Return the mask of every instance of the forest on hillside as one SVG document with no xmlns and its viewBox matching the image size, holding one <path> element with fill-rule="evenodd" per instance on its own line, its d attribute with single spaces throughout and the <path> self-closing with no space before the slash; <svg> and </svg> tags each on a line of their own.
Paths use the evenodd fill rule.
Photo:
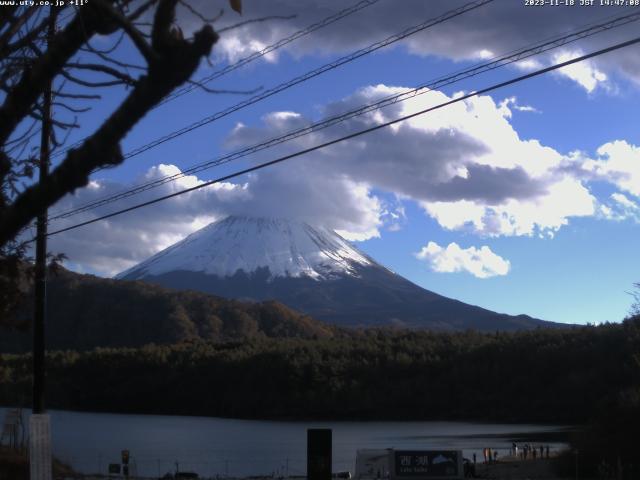
<svg viewBox="0 0 640 480">
<path fill-rule="evenodd" d="M 83 353 L 70 350 L 51 352 L 48 358 L 48 403 L 51 408 L 123 412 L 186 414 L 256 418 L 433 419 L 461 419 L 574 423 L 588 421 L 596 412 L 609 408 L 622 398 L 638 398 L 640 390 L 640 316 L 618 324 L 566 329 L 542 329 L 526 332 L 485 334 L 469 331 L 462 333 L 440 333 L 380 330 L 353 331 L 330 338 L 256 338 L 241 342 L 214 343 L 197 340 L 171 345 L 149 345 L 139 348 L 97 348 Z M 30 355 L 0 355 L 0 396 L 5 404 L 24 403 L 31 393 Z"/>
<path fill-rule="evenodd" d="M 46 343 L 51 350 L 87 350 L 97 347 L 140 347 L 148 343 L 167 344 L 199 340 L 220 342 L 265 337 L 298 337 L 305 338 L 332 337 L 336 329 L 275 301 L 249 302 L 228 299 L 194 291 L 178 291 L 138 281 L 122 281 L 78 274 L 59 268 L 58 273 L 49 275 L 48 290 Z M 26 327 L 32 317 L 32 298 L 27 294 L 12 324 L 25 325 L 24 330 L 0 328 L 0 352 L 9 353 L 27 352 L 31 350 L 32 336 Z"/>
<path fill-rule="evenodd" d="M 640 430 L 640 315 L 618 324 L 491 334 L 474 332 L 442 333 L 390 330 L 335 331 L 332 338 L 272 338 L 260 336 L 232 342 L 190 340 L 171 345 L 149 344 L 139 348 L 97 348 L 82 352 L 67 350 L 48 352 L 47 401 L 49 408 L 114 412 L 197 415 L 268 419 L 349 419 L 462 420 L 512 422 L 546 422 L 587 425 L 571 442 L 588 459 L 584 466 L 596 471 L 596 459 L 607 458 L 613 464 L 619 455 L 625 462 L 637 462 L 634 440 Z M 31 356 L 27 354 L 0 354 L 0 397 L 2 405 L 28 405 L 31 388 Z M 572 465 L 571 455 L 567 457 L 567 469 Z"/>
</svg>

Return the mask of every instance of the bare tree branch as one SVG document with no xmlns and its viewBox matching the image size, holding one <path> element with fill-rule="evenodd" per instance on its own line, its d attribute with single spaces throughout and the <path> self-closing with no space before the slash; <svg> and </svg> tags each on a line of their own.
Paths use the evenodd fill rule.
<svg viewBox="0 0 640 480">
<path fill-rule="evenodd" d="M 96 94 L 85 94 L 75 93 L 63 92 L 56 89 L 53 93 L 55 97 L 65 98 L 72 99 L 97 100 L 101 99 L 103 96 Z"/>
<path fill-rule="evenodd" d="M 0 36 L 0 59 L 13 52 L 18 50 L 23 47 L 43 33 L 47 25 L 47 21 L 46 19 L 41 22 L 39 26 L 28 30 L 28 33 L 14 42 L 15 43 L 10 43 L 12 39 L 20 29 L 35 12 L 36 8 L 31 6 L 17 21 Z"/>
<path fill-rule="evenodd" d="M 43 90 L 45 85 L 62 70 L 64 66 L 85 42 L 86 35 L 91 35 L 96 32 L 107 33 L 111 27 L 104 24 L 104 12 L 100 10 L 99 5 L 104 2 L 97 0 L 86 5 L 67 26 L 64 30 L 55 35 L 47 51 L 33 63 L 32 68 L 26 70 L 19 81 L 6 97 L 4 102 L 0 108 L 0 144 L 3 144 L 11 133 L 28 113 L 30 108 Z"/>
<path fill-rule="evenodd" d="M 125 84 L 129 83 L 121 80 L 103 81 L 104 82 L 95 81 L 90 81 L 81 79 L 71 74 L 67 70 L 62 70 L 60 73 L 62 76 L 71 82 L 82 86 L 91 88 L 108 87 L 116 86 Z"/>
<path fill-rule="evenodd" d="M 59 107 L 71 112 L 76 113 L 85 113 L 91 110 L 91 108 L 89 107 L 82 108 L 72 107 L 64 103 L 60 102 L 52 102 L 53 107 Z"/>
<path fill-rule="evenodd" d="M 81 50 L 85 51 L 89 51 L 96 54 L 108 55 L 114 52 L 120 45 L 125 36 L 125 32 L 121 32 L 114 44 L 108 48 L 103 50 L 97 48 L 92 45 L 90 39 L 86 42 L 86 47 L 82 47 Z"/>
<path fill-rule="evenodd" d="M 211 18 L 207 18 L 191 6 L 190 6 L 188 2 L 183 0 L 179 0 L 180 5 L 181 5 L 188 11 L 197 18 L 205 23 L 213 24 L 217 21 L 223 16 L 224 11 L 222 8 L 216 16 Z"/>
<path fill-rule="evenodd" d="M 67 64 L 68 68 L 93 71 L 103 73 L 111 76 L 119 80 L 119 83 L 124 83 L 130 85 L 135 85 L 136 80 L 128 75 L 113 68 L 101 64 L 85 63 L 72 62 Z"/>
<path fill-rule="evenodd" d="M 50 120 L 54 126 L 59 127 L 64 129 L 75 128 L 79 128 L 80 125 L 76 123 L 71 123 L 62 121 L 54 118 Z M 43 118 L 42 114 L 37 112 L 41 109 L 34 109 L 34 111 L 30 112 L 29 116 L 34 119 L 41 122 Z"/>
<path fill-rule="evenodd" d="M 7 146 L 11 145 L 20 141 L 27 137 L 28 133 L 29 135 L 33 129 L 38 125 L 38 121 L 33 121 L 23 134 L 22 133 L 19 137 L 13 138 L 5 143 L 3 146 L 4 149 Z"/>
<path fill-rule="evenodd" d="M 148 75 L 142 76 L 124 101 L 98 129 L 76 149 L 70 150 L 65 158 L 51 173 L 44 182 L 31 185 L 18 196 L 9 207 L 0 211 L 0 246 L 10 240 L 41 211 L 75 189 L 86 185 L 93 170 L 100 167 L 116 165 L 123 161 L 119 143 L 134 125 L 138 122 L 173 89 L 189 80 L 203 57 L 208 56 L 218 36 L 208 24 L 196 33 L 192 42 L 179 39 L 171 34 L 171 27 L 177 0 L 160 0 L 156 12 L 152 34 L 153 61 L 149 66 Z M 97 0 L 92 4 L 103 3 Z"/>
<path fill-rule="evenodd" d="M 150 64 L 157 60 L 156 54 L 154 51 L 144 38 L 140 31 L 135 28 L 129 20 L 122 15 L 104 0 L 93 0 L 102 5 L 102 7 L 112 20 L 118 24 L 131 39 L 134 44 L 149 64 Z"/>
<path fill-rule="evenodd" d="M 157 0 L 149 0 L 144 3 L 133 12 L 127 16 L 127 20 L 131 22 L 135 21 L 147 11 L 154 5 L 159 1 Z"/>
</svg>

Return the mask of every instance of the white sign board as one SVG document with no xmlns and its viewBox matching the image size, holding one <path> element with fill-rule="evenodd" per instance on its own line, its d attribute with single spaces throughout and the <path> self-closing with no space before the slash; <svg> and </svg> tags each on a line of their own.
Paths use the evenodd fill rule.
<svg viewBox="0 0 640 480">
<path fill-rule="evenodd" d="M 456 450 L 394 450 L 394 464 L 392 480 L 413 480 L 460 479 L 464 478 L 464 471 L 462 451 Z"/>
<path fill-rule="evenodd" d="M 48 414 L 33 414 L 30 416 L 29 431 L 30 476 L 30 480 L 52 480 L 52 466 L 51 443 L 50 418 Z"/>
</svg>

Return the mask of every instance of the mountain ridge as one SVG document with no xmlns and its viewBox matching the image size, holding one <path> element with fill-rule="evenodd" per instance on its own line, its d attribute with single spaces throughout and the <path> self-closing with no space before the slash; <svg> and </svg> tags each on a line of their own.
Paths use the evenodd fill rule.
<svg viewBox="0 0 640 480">
<path fill-rule="evenodd" d="M 383 266 L 350 244 L 335 232 L 299 221 L 232 216 L 213 223 L 117 276 L 121 279 L 140 280 L 180 290 L 196 290 L 229 298 L 257 301 L 277 300 L 318 320 L 343 327 L 374 327 L 397 326 L 407 328 L 446 331 L 473 329 L 484 331 L 529 329 L 562 325 L 522 315 L 515 316 L 493 312 L 484 308 L 448 298 L 420 287 Z"/>
</svg>

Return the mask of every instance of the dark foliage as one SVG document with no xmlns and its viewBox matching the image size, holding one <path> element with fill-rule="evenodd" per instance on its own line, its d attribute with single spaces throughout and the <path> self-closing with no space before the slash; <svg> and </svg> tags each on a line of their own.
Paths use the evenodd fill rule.
<svg viewBox="0 0 640 480">
<path fill-rule="evenodd" d="M 257 418 L 433 419 L 479 419 L 505 421 L 586 422 L 640 386 L 640 318 L 617 324 L 562 330 L 541 330 L 506 334 L 402 332 L 374 330 L 346 333 L 331 339 L 273 339 L 256 337 L 250 341 L 223 344 L 197 341 L 168 346 L 148 345 L 138 349 L 101 348 L 83 353 L 64 351 L 49 353 L 48 396 L 51 408 L 103 411 L 187 414 Z M 5 404 L 14 404 L 27 397 L 30 389 L 29 356 L 3 355 L 0 370 L 0 396 Z M 631 403 L 630 412 L 638 412 L 637 403 Z"/>
<path fill-rule="evenodd" d="M 283 337 L 320 338 L 333 336 L 337 330 L 274 301 L 252 303 L 229 300 L 194 291 L 175 291 L 141 282 L 118 281 L 69 272 L 59 267 L 57 274 L 51 273 L 48 285 L 47 344 L 51 350 L 71 349 L 81 351 L 98 347 L 139 347 L 148 343 L 167 344 L 196 340 L 225 341 L 264 337 Z M 0 351 L 16 353 L 31 351 L 31 333 L 27 331 L 11 331 L 0 328 Z M 32 300 L 29 295 L 23 295 L 22 316 L 15 317 L 14 323 L 25 324 L 31 313 Z"/>
</svg>

